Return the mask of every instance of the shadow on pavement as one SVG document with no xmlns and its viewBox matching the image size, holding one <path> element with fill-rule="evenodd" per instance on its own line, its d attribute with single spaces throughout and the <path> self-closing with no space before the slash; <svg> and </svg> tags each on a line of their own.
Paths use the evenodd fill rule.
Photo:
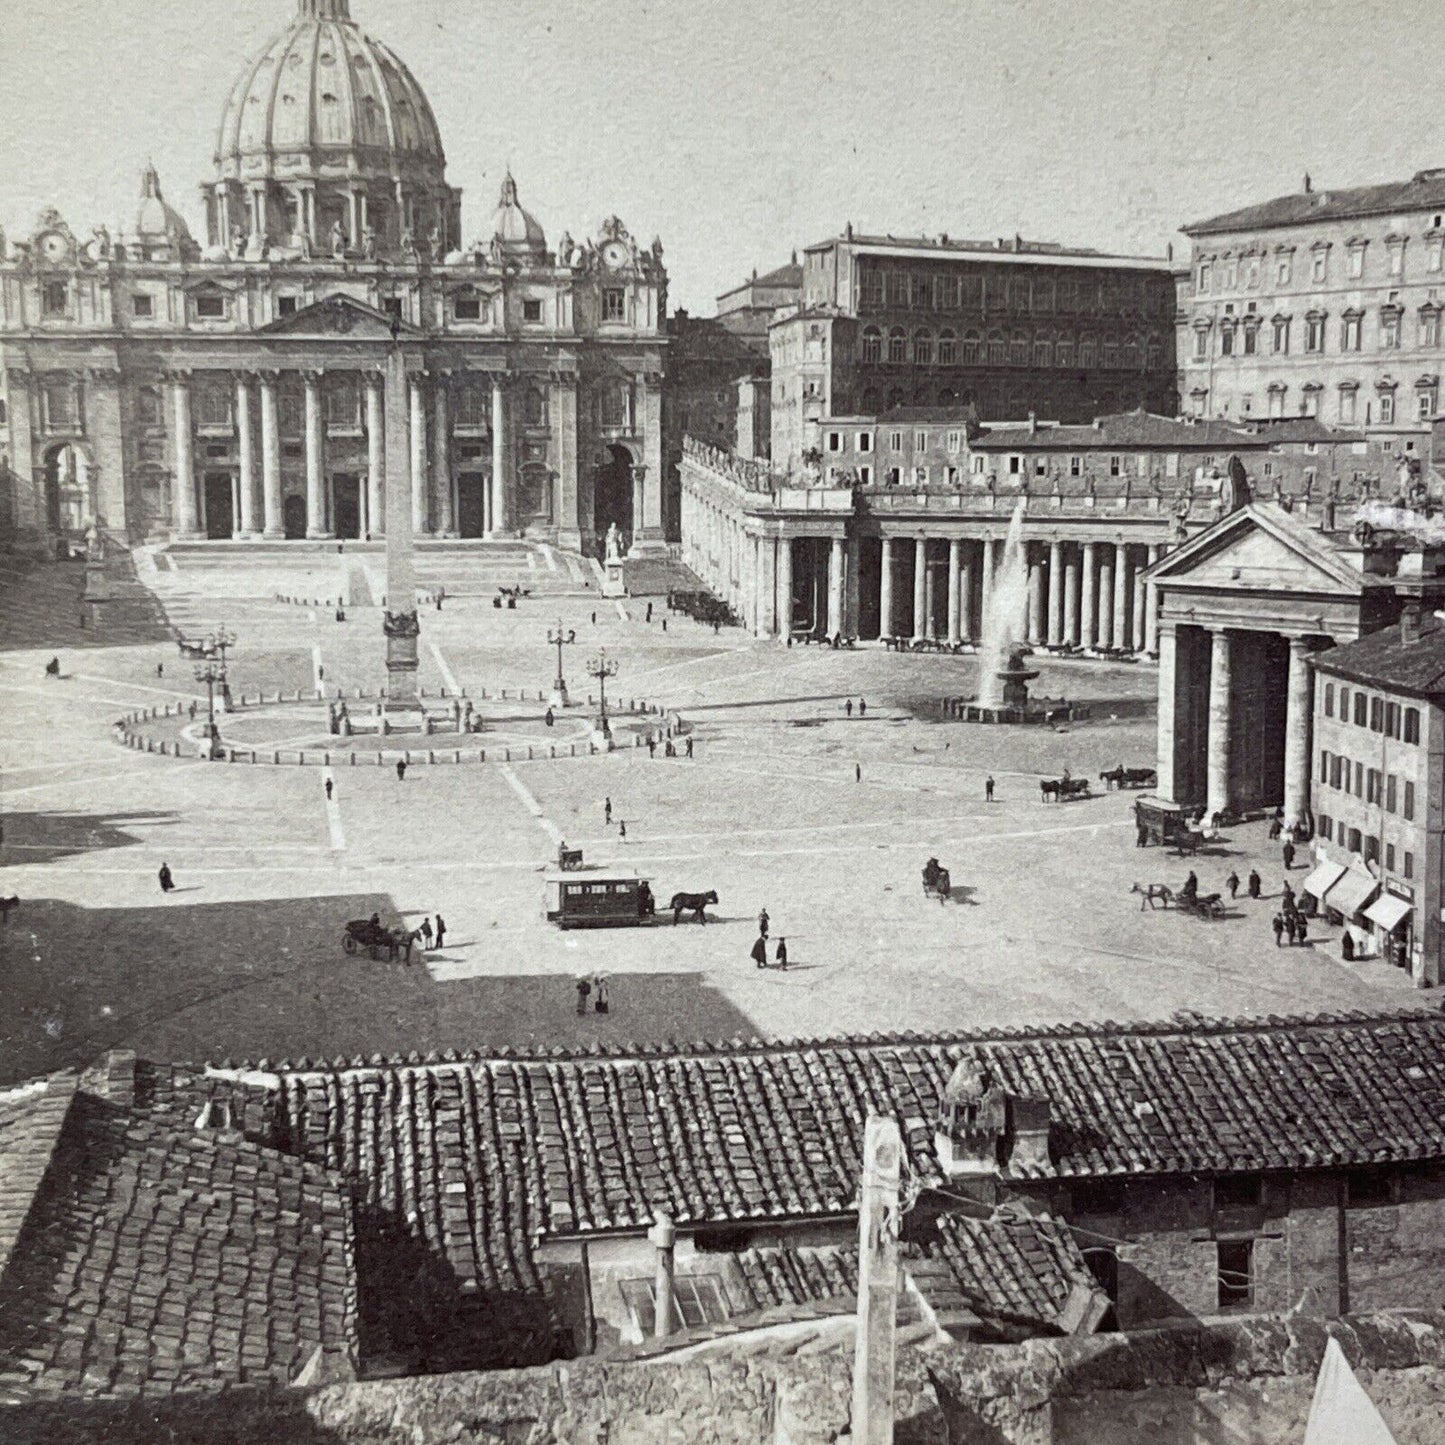
<svg viewBox="0 0 1445 1445">
<path fill-rule="evenodd" d="M 142 839 L 126 830 L 126 824 L 143 822 L 152 827 L 176 820 L 173 812 L 133 811 L 111 814 L 91 814 L 66 811 L 7 812 L 3 821 L 3 841 L 0 845 L 0 862 L 14 866 L 41 864 L 76 855 L 141 844 Z"/>
</svg>

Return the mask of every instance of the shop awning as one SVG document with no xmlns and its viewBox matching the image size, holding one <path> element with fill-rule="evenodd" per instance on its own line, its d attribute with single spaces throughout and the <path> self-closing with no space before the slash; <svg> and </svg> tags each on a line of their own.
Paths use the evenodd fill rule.
<svg viewBox="0 0 1445 1445">
<path fill-rule="evenodd" d="M 1364 917 L 1386 932 L 1392 932 L 1412 911 L 1412 905 L 1391 893 L 1386 892 L 1381 894 L 1364 912 Z"/>
<path fill-rule="evenodd" d="M 1335 884 L 1347 870 L 1344 865 L 1325 859 L 1320 861 L 1301 885 L 1301 891 L 1309 894 L 1318 900 L 1322 899 L 1329 888 Z"/>
<path fill-rule="evenodd" d="M 1358 912 L 1369 900 L 1379 888 L 1379 881 L 1369 874 L 1354 868 L 1348 868 L 1336 883 L 1332 885 L 1322 900 L 1326 907 L 1333 909 L 1348 918 Z"/>
</svg>

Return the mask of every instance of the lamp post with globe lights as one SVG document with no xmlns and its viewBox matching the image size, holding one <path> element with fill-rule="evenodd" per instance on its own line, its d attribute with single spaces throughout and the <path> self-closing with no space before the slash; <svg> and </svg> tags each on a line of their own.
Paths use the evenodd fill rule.
<svg viewBox="0 0 1445 1445">
<path fill-rule="evenodd" d="M 605 691 L 606 680 L 616 675 L 618 668 L 617 660 L 606 657 L 605 649 L 599 649 L 598 654 L 587 663 L 587 676 L 597 679 L 599 686 L 599 730 L 605 738 L 610 738 L 611 734 L 607 713 Z"/>
<path fill-rule="evenodd" d="M 568 691 L 563 672 L 563 647 L 576 643 L 576 634 L 574 629 L 564 629 L 560 618 L 553 628 L 549 628 L 547 636 L 548 644 L 557 648 L 557 667 L 551 700 L 552 707 L 565 708 L 570 705 Z"/>
</svg>

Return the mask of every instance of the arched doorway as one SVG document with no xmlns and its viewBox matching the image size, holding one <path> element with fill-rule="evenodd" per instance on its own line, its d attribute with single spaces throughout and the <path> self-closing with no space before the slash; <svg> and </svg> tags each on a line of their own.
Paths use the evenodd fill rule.
<svg viewBox="0 0 1445 1445">
<path fill-rule="evenodd" d="M 303 496 L 293 494 L 286 497 L 283 504 L 283 517 L 284 535 L 287 540 L 305 539 L 307 530 L 306 520 L 306 502 Z"/>
<path fill-rule="evenodd" d="M 633 529 L 633 458 L 625 447 L 614 443 L 609 447 L 610 459 L 596 467 L 594 474 L 594 527 L 600 549 L 610 527 L 615 525 L 624 538 L 630 541 Z"/>
<path fill-rule="evenodd" d="M 62 443 L 51 447 L 44 455 L 43 464 L 45 517 L 48 530 L 58 534 L 80 534 L 83 530 L 88 500 L 85 493 L 85 458 L 73 443 Z"/>
</svg>

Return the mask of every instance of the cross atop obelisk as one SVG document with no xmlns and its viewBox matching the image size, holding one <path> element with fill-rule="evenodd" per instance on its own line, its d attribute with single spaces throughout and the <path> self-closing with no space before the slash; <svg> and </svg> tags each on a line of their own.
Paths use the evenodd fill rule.
<svg viewBox="0 0 1445 1445">
<path fill-rule="evenodd" d="M 393 346 L 388 356 L 385 373 L 385 468 L 386 600 L 383 623 L 386 645 L 388 710 L 410 710 L 419 706 L 417 683 L 419 626 L 416 601 L 411 508 L 408 401 L 408 383 L 401 346 Z"/>
</svg>

